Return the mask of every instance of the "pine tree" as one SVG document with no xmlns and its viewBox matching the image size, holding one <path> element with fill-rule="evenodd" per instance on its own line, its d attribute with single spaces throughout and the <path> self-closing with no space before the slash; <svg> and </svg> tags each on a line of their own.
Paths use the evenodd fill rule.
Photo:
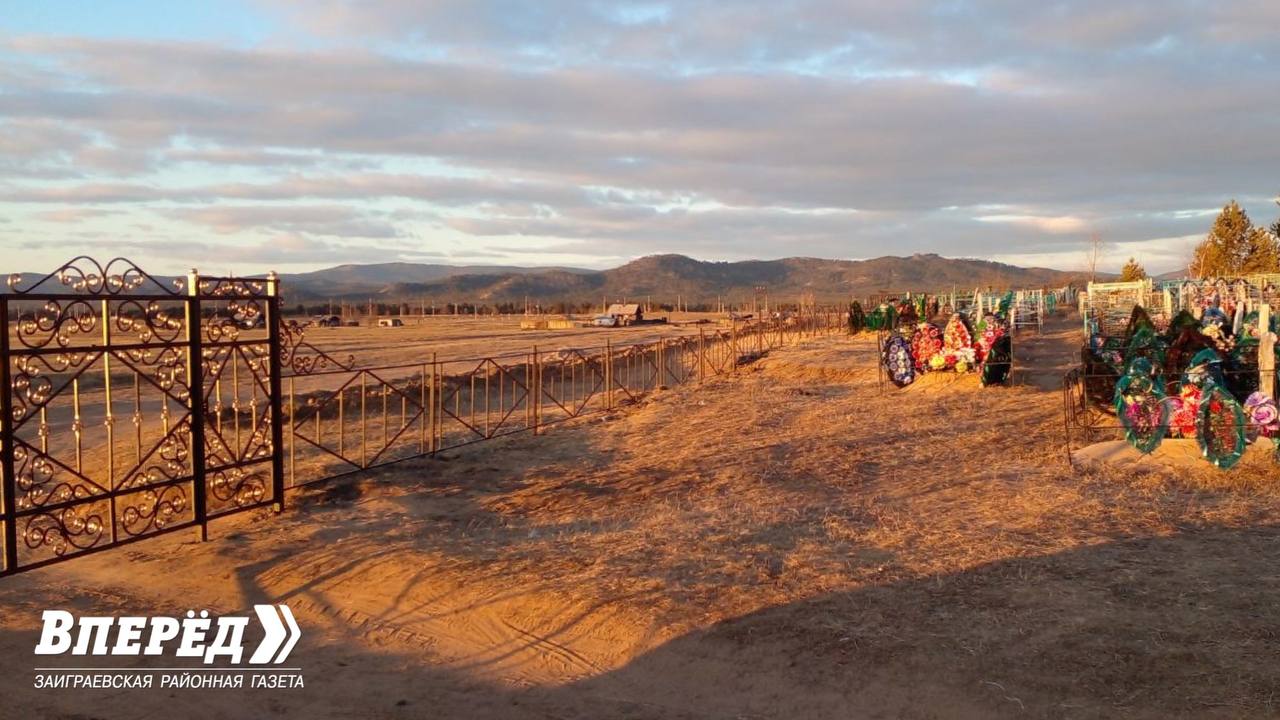
<svg viewBox="0 0 1280 720">
<path fill-rule="evenodd" d="M 1276 257 L 1280 252 L 1280 218 L 1270 226 L 1271 243 L 1269 247 L 1273 260 L 1270 270 L 1264 270 L 1261 272 L 1280 272 L 1280 257 Z M 1275 203 L 1280 206 L 1280 198 L 1278 198 Z"/>
<path fill-rule="evenodd" d="M 1274 233 L 1266 229 L 1260 228 L 1254 228 L 1250 234 L 1247 242 L 1246 255 L 1241 267 L 1241 274 L 1272 273 L 1280 272 L 1280 241 Z"/>
<path fill-rule="evenodd" d="M 1120 276 L 1120 281 L 1127 282 L 1146 279 L 1148 277 L 1146 272 L 1142 265 L 1137 262 L 1134 257 L 1130 257 L 1127 263 L 1123 266 Z"/>
<path fill-rule="evenodd" d="M 1247 270 L 1245 266 L 1265 265 L 1274 259 L 1269 255 L 1275 248 L 1273 243 L 1269 243 L 1258 234 L 1258 228 L 1254 228 L 1246 213 L 1233 199 L 1222 210 L 1205 240 L 1196 248 L 1191 268 L 1192 274 L 1198 278 L 1228 276 L 1257 271 Z M 1264 230 L 1261 235 L 1270 235 Z"/>
</svg>

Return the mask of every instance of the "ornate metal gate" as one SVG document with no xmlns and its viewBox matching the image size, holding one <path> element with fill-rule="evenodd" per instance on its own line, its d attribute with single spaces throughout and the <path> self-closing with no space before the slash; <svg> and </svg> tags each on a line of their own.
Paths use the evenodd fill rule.
<svg viewBox="0 0 1280 720">
<path fill-rule="evenodd" d="M 104 263 L 82 256 L 31 282 L 12 275 L 0 299 L 4 328 L 0 339 L 0 451 L 3 564 L 0 574 L 14 573 L 183 528 L 196 528 L 204 538 L 210 518 L 283 502 L 282 435 L 279 300 L 278 279 L 202 277 L 194 271 L 184 278 L 164 282 L 121 257 Z"/>
</svg>

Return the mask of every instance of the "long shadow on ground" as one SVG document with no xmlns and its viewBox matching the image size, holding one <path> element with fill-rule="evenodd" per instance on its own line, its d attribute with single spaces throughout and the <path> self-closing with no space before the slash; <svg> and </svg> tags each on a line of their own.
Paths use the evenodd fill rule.
<svg viewBox="0 0 1280 720">
<path fill-rule="evenodd" d="M 1210 529 L 1163 537 L 1119 540 L 1046 556 L 1015 558 L 943 576 L 913 579 L 829 594 L 727 620 L 663 644 L 616 669 L 563 687 L 524 689 L 494 685 L 435 663 L 429 649 L 411 654 L 395 644 L 375 653 L 348 642 L 305 640 L 290 660 L 305 669 L 308 687 L 291 691 L 43 691 L 31 689 L 29 649 L 36 642 L 36 631 L 5 631 L 4 690 L 7 708 L 23 708 L 15 717 L 53 718 L 181 717 L 736 718 L 935 718 L 1276 717 L 1280 648 L 1280 527 Z M 86 587 L 83 597 L 62 598 L 68 605 L 101 609 L 100 597 Z"/>
</svg>

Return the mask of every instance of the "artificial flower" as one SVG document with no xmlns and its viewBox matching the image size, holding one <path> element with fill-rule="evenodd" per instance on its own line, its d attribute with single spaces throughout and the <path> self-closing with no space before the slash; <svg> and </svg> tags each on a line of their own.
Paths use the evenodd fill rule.
<svg viewBox="0 0 1280 720">
<path fill-rule="evenodd" d="M 1180 395 L 1171 408 L 1170 423 L 1171 428 L 1175 430 L 1183 437 L 1190 438 L 1196 435 L 1196 423 L 1202 392 L 1200 388 L 1194 385 L 1187 384 L 1182 387 Z"/>
<path fill-rule="evenodd" d="M 1244 410 L 1249 423 L 1249 431 L 1252 436 L 1275 437 L 1280 431 L 1280 414 L 1275 400 L 1261 392 L 1254 392 L 1246 399 Z"/>
</svg>

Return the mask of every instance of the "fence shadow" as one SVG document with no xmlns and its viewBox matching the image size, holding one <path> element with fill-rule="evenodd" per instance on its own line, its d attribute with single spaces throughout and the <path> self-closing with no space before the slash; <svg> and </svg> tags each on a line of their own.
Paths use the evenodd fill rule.
<svg viewBox="0 0 1280 720">
<path fill-rule="evenodd" d="M 1248 528 L 1215 527 L 1168 536 L 1119 539 L 1042 556 L 1014 558 L 955 572 L 833 592 L 733 618 L 667 641 L 618 667 L 563 686 L 514 687 L 476 678 L 477 667 L 436 656 L 429 642 L 411 650 L 403 638 L 390 638 L 380 651 L 345 639 L 343 627 L 305 637 L 291 660 L 306 670 L 305 691 L 186 691 L 182 705 L 201 709 L 192 716 L 547 718 L 937 717 L 956 718 L 1262 717 L 1276 715 L 1280 613 L 1280 576 L 1271 560 L 1280 548 L 1280 526 Z M 164 693 L 44 693 L 15 682 L 8 699 L 37 717 L 163 716 L 175 701 Z M 8 647 L 32 647 L 36 631 L 0 632 Z M 513 645 L 492 648 L 495 656 L 523 649 Z M 377 558 L 352 558 L 353 563 L 377 562 Z M 10 666 L 9 678 L 28 671 Z"/>
</svg>

